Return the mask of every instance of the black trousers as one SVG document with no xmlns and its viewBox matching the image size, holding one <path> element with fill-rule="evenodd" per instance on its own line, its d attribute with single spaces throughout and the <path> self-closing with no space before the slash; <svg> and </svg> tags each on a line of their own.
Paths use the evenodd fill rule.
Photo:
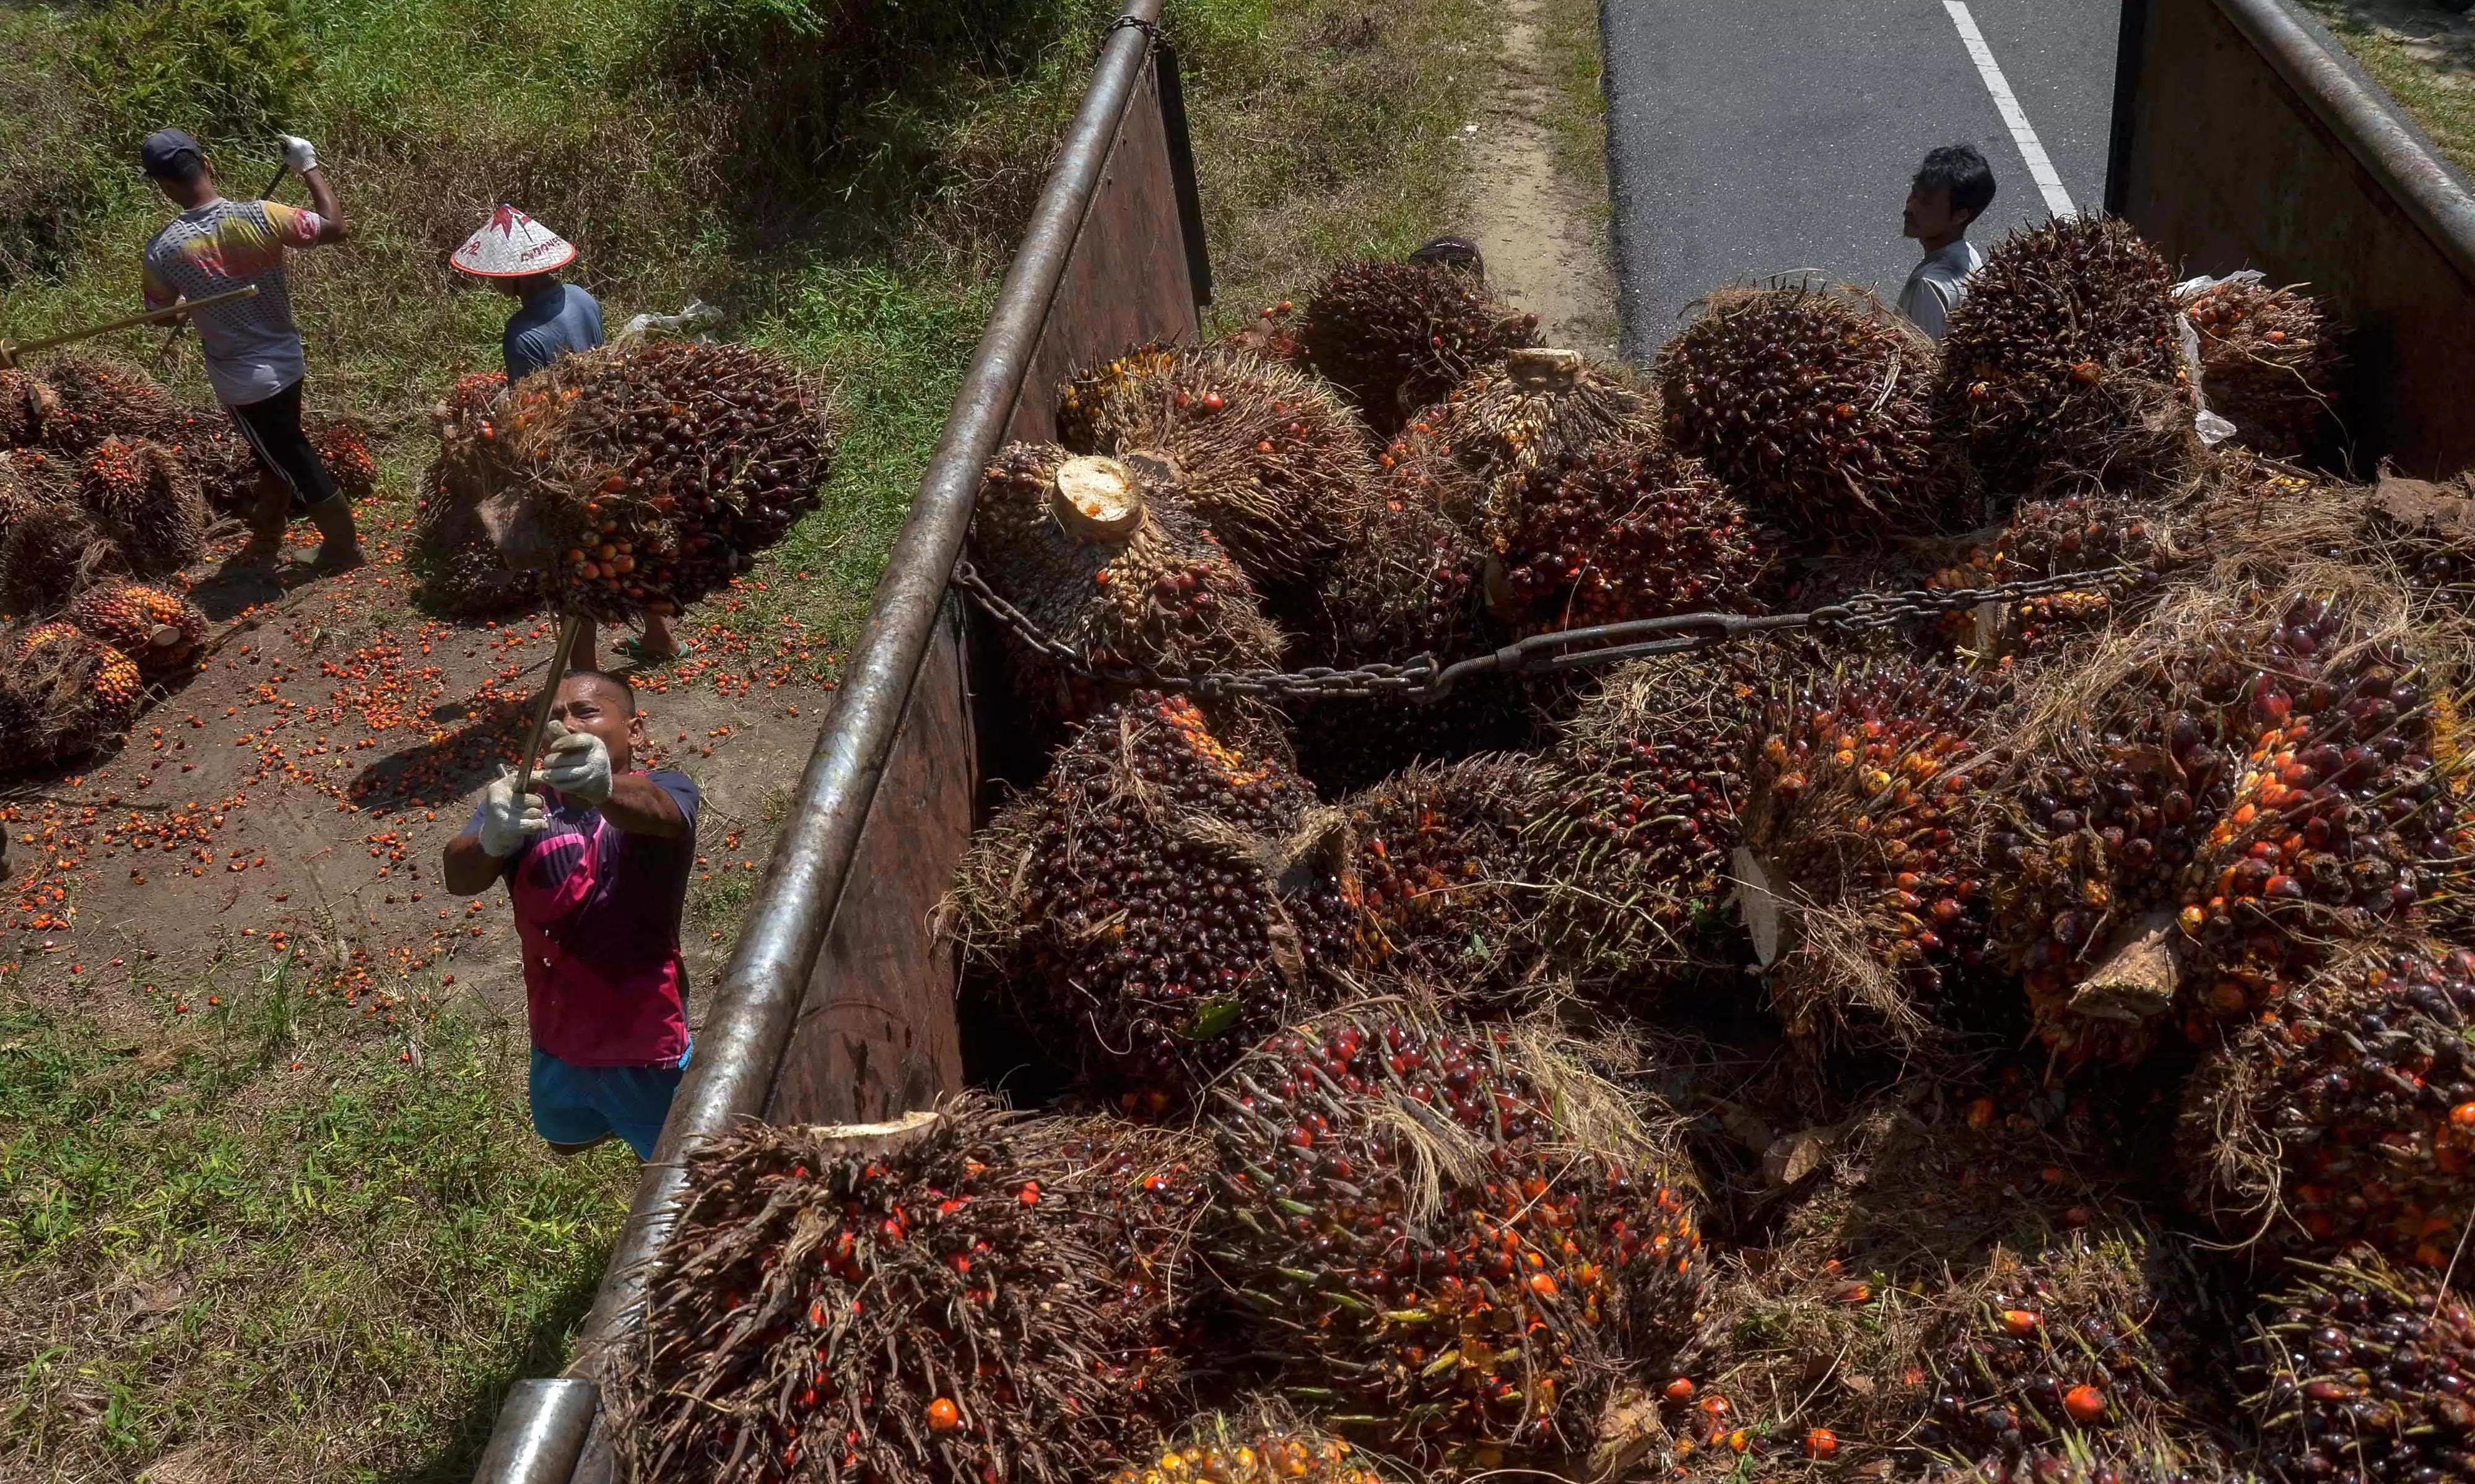
<svg viewBox="0 0 2475 1484">
<path fill-rule="evenodd" d="M 295 511 L 336 498 L 340 490 L 302 427 L 302 382 L 297 380 L 273 397 L 244 405 L 226 407 L 248 443 L 260 468 L 283 481 L 290 491 Z"/>
</svg>

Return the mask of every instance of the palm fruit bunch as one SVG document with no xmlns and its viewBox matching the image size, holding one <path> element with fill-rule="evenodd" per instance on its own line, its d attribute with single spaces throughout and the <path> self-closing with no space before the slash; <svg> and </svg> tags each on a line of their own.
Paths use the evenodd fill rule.
<svg viewBox="0 0 2475 1484">
<path fill-rule="evenodd" d="M 1576 351 L 1527 347 L 1508 352 L 1501 364 L 1485 366 L 1409 420 L 1400 438 L 1432 438 L 1465 472 L 1480 497 L 1482 516 L 1490 492 L 1513 485 L 1537 470 L 1557 467 L 1585 449 L 1654 437 L 1658 424 L 1658 400 L 1623 372 L 1590 364 Z"/>
<path fill-rule="evenodd" d="M 1538 469 L 1520 481 L 1493 512 L 1491 538 L 1501 574 L 1490 572 L 1490 602 L 1497 617 L 1519 631 L 1529 633 L 1710 610 L 1757 613 L 1766 605 L 1777 569 L 1776 545 L 1699 462 L 1648 440 L 1583 450 L 1559 467 Z"/>
<path fill-rule="evenodd" d="M 422 598 L 435 611 L 456 617 L 481 618 L 533 611 L 550 596 L 546 575 L 538 570 L 514 568 L 490 538 L 473 504 L 455 493 L 444 458 L 433 461 L 424 473 L 407 554 L 420 578 Z"/>
<path fill-rule="evenodd" d="M 2231 421 L 2243 443 L 2266 455 L 2289 458 L 2303 455 L 2328 425 L 2340 359 L 2336 330 L 2319 302 L 2296 287 L 2271 289 L 2245 277 L 2213 284 L 2183 302 L 2182 313 L 2198 333 L 2201 386 L 2211 410 Z"/>
<path fill-rule="evenodd" d="M 2327 946 L 2418 913 L 2424 901 L 2448 899 L 2469 847 L 2450 788 L 2457 751 L 2448 719 L 2413 653 L 2381 629 L 2386 594 L 2335 602 L 2315 594 L 2194 592 L 2090 664 L 2042 685 L 2037 708 L 2055 731 L 2018 749 L 2021 767 L 1999 793 L 2004 818 L 1989 833 L 1990 864 L 2001 878 L 1997 932 L 2048 1045 L 2074 1060 L 2140 1058 L 2153 1039 L 2152 1018 L 2179 1005 L 2199 1035 L 2211 1018 L 2240 1019 L 2271 1004 L 2283 985 L 2312 971 Z"/>
<path fill-rule="evenodd" d="M 1168 500 L 1181 504 L 1213 532 L 1259 585 L 1313 578 L 1364 510 L 1372 469 L 1366 428 L 1320 381 L 1287 364 L 1222 347 L 1181 348 L 1153 345 L 1137 349 L 1070 381 L 1061 392 L 1057 419 L 1060 442 L 1077 453 L 1111 455 L 1130 464 Z"/>
<path fill-rule="evenodd" d="M 1247 352 L 1284 362 L 1295 362 L 1301 359 L 1295 321 L 1296 304 L 1286 300 L 1261 309 L 1254 323 L 1224 337 L 1222 343 L 1232 349 Z"/>
<path fill-rule="evenodd" d="M 553 553 L 551 571 L 566 610 L 615 621 L 642 613 L 673 613 L 743 573 L 809 509 L 832 465 L 835 441 L 830 396 L 775 356 L 747 347 L 673 341 L 634 341 L 567 357 L 527 378 L 482 418 L 480 431 L 498 485 L 532 495 Z"/>
<path fill-rule="evenodd" d="M 1048 636 L 1074 645 L 1098 660 L 1138 665 L 1175 674 L 1278 667 L 1282 637 L 1262 617 L 1252 584 L 1188 507 L 1155 497 L 1133 468 L 1115 459 L 1069 454 L 1055 446 L 1017 443 L 1001 449 L 984 474 L 974 510 L 970 538 L 982 579 Z M 1073 693 L 1077 681 L 1019 645 L 1013 654 L 1016 684 L 1035 705 L 1066 692 L 1055 709 L 1067 716 L 1089 714 L 1096 698 Z"/>
<path fill-rule="evenodd" d="M 323 416 L 312 419 L 306 432 L 314 449 L 345 499 L 361 500 L 375 493 L 378 474 L 376 461 L 368 446 L 369 427 L 358 419 L 345 416 Z"/>
<path fill-rule="evenodd" d="M 2357 1251 L 2328 1265 L 2296 1262 L 2294 1283 L 2269 1300 L 2270 1312 L 2258 1338 L 2261 1389 L 2248 1402 L 2260 1427 L 2263 1465 L 2280 1481 L 2342 1480 L 2355 1484 L 2420 1484 L 2475 1477 L 2475 1406 L 2466 1396 L 2475 1373 L 2475 1316 L 2458 1293 L 2431 1275 L 2393 1269 L 2371 1253 Z"/>
<path fill-rule="evenodd" d="M 1389 1007 L 1325 1017 L 1272 1036 L 1215 1086 L 1206 1121 L 1222 1156 L 1221 1192 L 1198 1234 L 1211 1270 L 1254 1312 L 1254 1346 L 1298 1390 L 1350 1410 L 1330 1419 L 1427 1456 L 1479 1462 L 1505 1447 L 1548 1453 L 1583 1451 L 1612 1383 L 1631 1366 L 1658 1367 L 1693 1334 L 1707 1274 L 1693 1199 L 1676 1184 L 1671 1161 L 1630 1119 L 1629 1101 L 1569 1063 L 1541 1038 L 1505 1028 L 1456 1032 Z"/>
<path fill-rule="evenodd" d="M 1486 985 L 1524 980 L 1542 889 L 1523 839 L 1535 791 L 1536 765 L 1516 755 L 1497 755 L 1414 766 L 1370 786 L 1341 802 L 1357 849 L 1357 874 L 1363 915 L 1362 963 L 1445 984 L 1465 997 Z"/>
<path fill-rule="evenodd" d="M 142 702 L 144 683 L 137 665 L 118 648 L 87 636 L 70 623 L 53 622 L 29 629 L 17 643 L 6 684 L 27 702 L 32 729 L 17 762 L 33 764 L 82 755 L 125 733 Z"/>
<path fill-rule="evenodd" d="M 1249 1423 L 1214 1417 L 1180 1428 L 1184 1442 L 1169 1441 L 1149 1460 L 1128 1466 L 1108 1477 L 1107 1484 L 1385 1484 L 1385 1476 L 1359 1456 L 1348 1442 L 1311 1427 L 1278 1422 Z"/>
<path fill-rule="evenodd" d="M 1309 1003 L 1325 969 L 1348 963 L 1357 931 L 1345 824 L 1336 812 L 1316 806 L 1309 787 L 1278 760 L 1222 742 L 1191 701 L 1139 692 L 1084 722 L 1058 753 L 1046 780 L 980 833 L 964 864 L 958 896 L 966 947 L 1009 978 L 1034 1032 L 1055 1037 L 1055 1050 L 1131 1113 L 1158 1114 L 1183 1105 L 1195 1087 Z"/>
<path fill-rule="evenodd" d="M 103 357 L 68 353 L 46 360 L 38 375 L 54 396 L 40 433 L 45 443 L 61 451 L 80 455 L 109 438 L 161 438 L 193 422 L 155 378 L 137 367 Z"/>
<path fill-rule="evenodd" d="M 1303 638 L 1332 663 L 1404 662 L 1425 653 L 1449 663 L 1478 648 L 1483 631 L 1479 617 L 1486 550 L 1458 497 L 1468 487 L 1448 456 L 1423 438 L 1413 447 L 1397 443 L 1384 457 L 1385 468 L 1371 489 L 1370 506 L 1336 557 L 1320 594 L 1318 620 Z"/>
<path fill-rule="evenodd" d="M 972 1096 L 947 1105 L 904 1138 L 858 1137 L 845 1128 L 745 1125 L 691 1155 L 677 1225 L 649 1278 L 645 1335 L 617 1352 L 608 1375 L 616 1448 L 633 1478 L 868 1479 L 908 1484 L 1066 1484 L 1120 1458 L 1157 1407 L 1175 1405 L 1175 1370 L 1163 1343 L 1173 1291 L 1184 1293 L 1176 1231 L 1191 1215 L 1188 1140 L 1088 1119 L 1024 1120 Z"/>
<path fill-rule="evenodd" d="M 46 426 L 59 410 L 59 396 L 30 372 L 12 369 L 0 370 L 0 449 L 16 450 L 35 446 L 43 436 Z"/>
<path fill-rule="evenodd" d="M 83 456 L 78 471 L 78 497 L 102 532 L 117 546 L 134 572 L 142 577 L 168 577 L 193 563 L 204 549 L 208 512 L 200 488 L 183 459 L 161 444 L 110 437 L 94 444 Z"/>
<path fill-rule="evenodd" d="M 1782 659 L 1774 645 L 1758 642 L 1630 663 L 1609 672 L 1599 693 L 1565 722 L 1541 787 L 1531 848 L 1556 888 L 1548 907 L 1566 927 L 1553 935 L 1585 974 L 1636 972 L 1648 962 L 1681 958 L 1696 920 L 1710 916 L 1728 890 L 1730 858 L 1741 839 L 1737 816 L 1771 671 Z"/>
<path fill-rule="evenodd" d="M 2201 1285 L 2189 1254 L 2175 1240 L 2126 1225 L 2075 1231 L 2029 1258 L 2002 1249 L 1981 1273 L 1936 1297 L 1924 1342 L 1932 1391 L 1925 1417 L 1907 1434 L 1910 1444 L 1965 1465 L 1997 1462 L 2011 1478 L 2044 1480 L 2068 1478 L 2074 1464 L 2165 1479 L 2183 1470 L 2218 1473 L 2233 1461 L 2194 1417 L 2189 1402 L 2211 1357 L 2195 1321 Z"/>
<path fill-rule="evenodd" d="M 2176 1144 L 2193 1200 L 2228 1238 L 2319 1254 L 2361 1241 L 2401 1261 L 2440 1268 L 2475 1210 L 2475 1057 L 2464 1037 L 2475 1021 L 2475 951 L 2416 942 L 2370 952 L 2316 976 L 2206 1052 L 2187 1086 Z"/>
<path fill-rule="evenodd" d="M 478 499 L 498 482 L 486 472 L 499 450 L 501 408 L 508 384 L 502 372 L 469 373 L 453 383 L 447 395 L 431 408 L 431 418 L 441 439 L 440 464 L 451 486 L 460 487 L 469 498 Z"/>
<path fill-rule="evenodd" d="M 2056 481 L 2096 481 L 2115 489 L 2179 481 L 2197 449 L 2168 265 L 2125 223 L 2106 216 L 2068 216 L 2015 232 L 1989 254 L 1949 320 L 1936 396 L 1940 435 L 1964 448 L 1976 473 L 1997 494 L 2023 494 Z"/>
<path fill-rule="evenodd" d="M 1964 832 L 1972 796 L 1982 788 L 2003 687 L 1962 669 L 1895 657 L 1862 658 L 1784 677 L 1765 698 L 1741 814 L 1747 914 L 1790 1038 L 1812 1049 L 1839 1040 L 1912 1046 L 1922 1040 L 1947 994 L 1945 975 L 1984 963 L 1990 908 L 1987 883 Z"/>
<path fill-rule="evenodd" d="M 181 595 L 161 587 L 126 582 L 111 582 L 90 588 L 71 601 L 64 618 L 86 634 L 130 656 L 147 681 L 159 681 L 186 671 L 195 664 L 208 633 L 207 615 Z"/>
<path fill-rule="evenodd" d="M 1722 290 L 1704 300 L 1699 317 L 1660 352 L 1656 367 L 1667 437 L 1682 451 L 1701 457 L 1728 491 L 1763 519 L 1807 538 L 1876 538 L 1887 532 L 1916 534 L 1952 520 L 1959 489 L 1952 463 L 1933 445 L 1930 391 L 1939 362 L 1933 342 L 1862 293 L 1800 286 Z"/>
<path fill-rule="evenodd" d="M 78 499 L 75 484 L 57 464 L 30 450 L 10 456 L 8 475 L 0 480 L 0 600 L 12 614 L 29 618 L 53 614 L 78 593 L 99 581 L 128 572 L 128 560 Z"/>
<path fill-rule="evenodd" d="M 2094 492 L 2022 502 L 1991 540 L 1974 542 L 1930 574 L 1924 586 L 1935 591 L 1979 589 L 2043 577 L 2130 568 L 2125 583 L 2131 593 L 2151 586 L 2171 559 L 2170 538 L 2163 523 L 2139 505 L 2116 494 Z M 2014 654 L 2041 654 L 2105 623 L 2117 607 L 2116 594 L 2126 589 L 2093 583 L 2090 589 L 2016 599 L 1997 612 L 1974 611 L 1941 615 L 1935 626 L 1943 641 L 1987 661 Z"/>
<path fill-rule="evenodd" d="M 1536 345 L 1537 315 L 1517 313 L 1492 297 L 1479 272 L 1456 266 L 1368 259 L 1343 264 L 1322 279 L 1305 302 L 1295 336 L 1308 365 L 1349 396 L 1377 433 L 1388 436 L 1419 409 L 1442 398 L 1476 370 L 1519 349 Z"/>
</svg>

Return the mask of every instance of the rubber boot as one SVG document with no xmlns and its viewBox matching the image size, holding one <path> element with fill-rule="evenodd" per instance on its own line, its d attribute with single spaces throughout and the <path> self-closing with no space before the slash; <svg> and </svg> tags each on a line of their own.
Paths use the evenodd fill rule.
<svg viewBox="0 0 2475 1484">
<path fill-rule="evenodd" d="M 361 566 L 363 558 L 348 499 L 335 496 L 308 507 L 307 514 L 323 538 L 318 553 L 309 565 L 321 573 L 340 572 Z"/>
<path fill-rule="evenodd" d="M 249 517 L 250 538 L 227 564 L 233 570 L 272 569 L 281 560 L 282 541 L 288 527 L 292 496 L 290 488 L 280 479 L 261 474 L 257 485 L 257 499 Z"/>
</svg>

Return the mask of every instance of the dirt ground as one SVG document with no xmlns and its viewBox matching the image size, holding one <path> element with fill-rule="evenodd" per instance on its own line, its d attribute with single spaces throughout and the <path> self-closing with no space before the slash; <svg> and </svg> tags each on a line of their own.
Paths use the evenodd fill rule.
<svg viewBox="0 0 2475 1484">
<path fill-rule="evenodd" d="M 1519 306 L 1538 314 L 1545 343 L 1580 350 L 1593 358 L 1615 358 L 1619 332 L 1605 200 L 1560 171 L 1549 120 L 1556 86 L 1541 37 L 1542 0 L 1507 0 L 1498 75 L 1482 117 L 1469 126 L 1472 236 L 1482 248 L 1491 284 Z"/>
<path fill-rule="evenodd" d="M 373 507 L 361 513 L 371 564 L 343 576 L 302 582 L 217 576 L 228 541 L 189 574 L 191 596 L 216 622 L 205 664 L 193 677 L 159 693 L 119 747 L 0 789 L 0 817 L 8 826 L 11 906 L 0 964 L 35 1001 L 71 1002 L 104 1021 L 187 1012 L 289 954 L 296 979 L 416 1042 L 421 1022 L 453 997 L 475 996 L 499 1014 L 522 1015 L 522 983 L 505 893 L 453 899 L 435 881 L 439 851 L 467 822 L 480 789 L 513 759 L 556 634 L 548 615 L 482 624 L 437 621 L 413 609 L 402 528 Z M 732 631 L 746 596 L 723 593 L 675 624 L 688 652 L 680 661 L 632 672 L 658 765 L 689 772 L 705 795 L 686 937 L 693 985 L 713 985 L 762 861 L 772 816 L 804 763 L 831 693 L 804 629 L 783 618 L 764 636 Z"/>
</svg>

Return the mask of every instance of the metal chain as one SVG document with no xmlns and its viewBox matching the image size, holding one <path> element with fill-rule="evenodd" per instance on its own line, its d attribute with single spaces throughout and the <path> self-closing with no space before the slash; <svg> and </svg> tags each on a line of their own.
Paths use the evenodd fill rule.
<svg viewBox="0 0 2475 1484">
<path fill-rule="evenodd" d="M 1400 663 L 1373 663 L 1347 669 L 1312 667 L 1294 671 L 1219 670 L 1186 676 L 1090 653 L 1047 632 L 987 584 L 968 560 L 958 563 L 952 580 L 1018 644 L 1078 678 L 1206 696 L 1238 695 L 1272 700 L 1385 696 L 1423 703 L 1438 699 L 1462 681 L 1483 674 L 1536 674 L 1597 668 L 1653 655 L 1697 650 L 1773 632 L 1817 628 L 1858 633 L 1914 620 L 2120 583 L 2140 575 L 2141 569 L 2125 566 L 2030 579 L 1986 588 L 1858 594 L 1802 613 L 1757 615 L 1697 613 L 1544 633 L 1448 666 L 1430 653 Z"/>
</svg>

